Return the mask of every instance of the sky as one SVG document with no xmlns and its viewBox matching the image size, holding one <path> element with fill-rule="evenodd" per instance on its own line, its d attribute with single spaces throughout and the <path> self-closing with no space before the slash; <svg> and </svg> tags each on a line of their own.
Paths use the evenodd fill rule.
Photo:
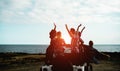
<svg viewBox="0 0 120 71">
<path fill-rule="evenodd" d="M 57 29 L 55 30 L 63 32 L 62 33 L 62 36 L 65 40 L 66 43 L 70 43 L 70 38 L 67 31 L 66 32 L 65 24 L 67 24 L 70 29 L 72 27 L 76 29 L 79 24 L 83 24 L 82 25 L 80 28 L 80 31 L 84 26 L 86 27 L 82 34 L 81 38 L 84 40 L 85 44 L 88 44 L 89 40 L 93 40 L 95 44 L 120 44 L 120 1 L 118 0 L 0 0 L 0 44 L 49 44 L 50 41 L 49 37 L 49 33 L 54 27 L 53 23 L 56 23 Z"/>
</svg>

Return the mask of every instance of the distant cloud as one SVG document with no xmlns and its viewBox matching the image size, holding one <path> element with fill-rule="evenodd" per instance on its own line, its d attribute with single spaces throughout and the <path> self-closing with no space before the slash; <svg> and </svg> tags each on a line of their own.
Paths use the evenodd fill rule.
<svg viewBox="0 0 120 71">
<path fill-rule="evenodd" d="M 0 13 L 1 15 L 0 20 L 1 18 L 3 22 L 5 22 L 9 23 L 11 21 L 12 24 L 15 19 L 17 21 L 15 22 L 24 23 L 52 23 L 54 21 L 58 23 L 80 23 L 78 22 L 89 23 L 106 23 L 106 21 L 111 20 L 115 22 L 113 23 L 117 23 L 120 18 L 120 1 L 118 0 L 100 0 L 58 0 L 60 1 L 56 0 L 39 0 L 33 1 L 35 0 L 25 0 L 21 1 L 17 0 L 1 0 L 0 2 L 1 6 L 0 9 L 2 12 Z M 113 18 L 111 16 L 116 13 L 117 12 L 118 12 L 117 16 Z"/>
</svg>

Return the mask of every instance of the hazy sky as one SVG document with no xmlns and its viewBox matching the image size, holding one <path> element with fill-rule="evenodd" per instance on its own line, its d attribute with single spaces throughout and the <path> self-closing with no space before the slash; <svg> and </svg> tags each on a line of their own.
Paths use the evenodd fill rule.
<svg viewBox="0 0 120 71">
<path fill-rule="evenodd" d="M 69 24 L 68 25 L 69 28 L 73 27 L 76 28 L 81 22 L 82 26 L 81 25 L 82 29 L 84 26 L 86 27 L 84 31 L 83 32 L 82 37 L 86 44 L 87 44 L 89 40 L 93 40 L 95 44 L 120 44 L 120 1 L 118 0 L 0 0 L 0 44 L 49 44 L 50 39 L 49 38 L 49 34 L 50 30 L 54 27 L 53 22 L 55 22 L 57 26 L 57 30 L 60 31 L 62 31 L 63 39 L 64 37 L 66 42 L 70 42 L 70 38 L 65 28 L 65 24 Z"/>
</svg>

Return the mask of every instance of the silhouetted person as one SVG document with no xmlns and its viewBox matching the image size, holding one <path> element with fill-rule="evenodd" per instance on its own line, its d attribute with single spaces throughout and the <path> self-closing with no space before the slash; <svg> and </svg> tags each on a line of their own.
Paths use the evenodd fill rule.
<svg viewBox="0 0 120 71">
<path fill-rule="evenodd" d="M 104 58 L 103 59 L 109 58 L 109 55 L 104 54 L 98 51 L 97 49 L 93 48 L 94 43 L 92 42 L 94 41 L 89 41 L 89 46 L 85 46 L 86 50 L 85 48 L 85 57 L 86 55 L 85 59 L 86 57 L 87 67 L 90 66 L 90 70 L 92 71 L 93 70 L 92 67 L 91 63 L 98 64 L 100 63 L 98 59 Z"/>
<path fill-rule="evenodd" d="M 56 34 L 56 25 L 54 23 L 54 29 L 51 30 L 49 34 L 50 36 L 49 35 L 50 39 L 50 44 L 46 50 L 46 58 L 45 63 L 49 65 L 53 63 L 53 58 L 54 60 L 53 56 L 54 52 L 54 47 Z"/>
<path fill-rule="evenodd" d="M 91 64 L 92 63 L 98 64 L 99 63 L 97 59 L 95 58 L 96 54 L 96 52 L 99 52 L 97 50 L 93 48 L 93 41 L 89 41 L 89 45 L 87 46 L 85 47 L 87 47 L 85 51 L 85 53 L 88 53 L 85 55 L 86 57 L 87 66 L 85 67 L 86 71 L 90 71 L 88 70 L 93 71 L 93 68 Z"/>
<path fill-rule="evenodd" d="M 90 56 L 93 58 L 91 58 L 92 60 L 91 61 L 96 64 L 100 64 L 99 63 L 98 59 L 100 58 L 101 60 L 101 58 L 106 59 L 108 59 L 110 56 L 102 53 L 97 50 L 98 49 L 93 48 L 93 43 L 94 45 L 93 41 L 89 41 L 89 47 L 91 50 L 91 54 L 94 54 Z"/>
<path fill-rule="evenodd" d="M 85 28 L 84 26 L 81 31 L 78 31 L 79 42 L 79 47 L 78 45 L 79 51 L 78 59 L 79 61 L 78 60 L 79 65 L 83 65 L 84 63 L 83 56 L 84 58 L 84 45 L 83 47 L 84 43 L 84 42 L 81 37 L 82 33 Z M 79 25 L 77 29 L 78 30 L 79 30 Z"/>
<path fill-rule="evenodd" d="M 77 42 L 77 48 L 79 52 L 75 55 L 77 55 L 76 58 L 76 65 L 83 65 L 84 64 L 83 57 L 84 56 L 83 53 L 84 52 L 83 45 L 84 42 L 81 37 L 82 33 L 85 28 L 85 27 L 81 29 L 83 30 L 79 31 L 79 28 L 81 25 L 82 24 L 78 25 L 76 32 L 77 40 L 76 44 Z"/>
<path fill-rule="evenodd" d="M 80 38 L 82 37 L 80 37 L 83 30 L 83 28 L 81 32 L 79 32 L 79 28 L 81 25 L 82 24 L 78 25 L 77 30 L 76 30 L 73 28 L 72 28 L 69 30 L 67 25 L 65 25 L 68 32 L 71 38 L 71 57 L 72 63 L 76 65 L 77 64 L 78 66 L 79 53 L 79 44 L 85 42 Z"/>
<path fill-rule="evenodd" d="M 97 53 L 100 53 L 94 48 L 93 47 L 93 41 L 89 41 L 89 47 L 91 50 L 91 55 L 92 53 L 91 58 L 91 62 L 95 63 L 96 64 L 100 63 L 99 62 L 95 56 L 97 56 Z"/>
<path fill-rule="evenodd" d="M 62 40 L 61 33 L 60 31 L 56 33 L 55 43 L 54 46 L 55 48 L 54 49 L 55 55 L 64 55 L 64 50 L 63 46 L 65 46 L 65 42 L 63 38 Z"/>
<path fill-rule="evenodd" d="M 65 42 L 64 39 L 61 38 L 61 32 L 60 31 L 56 33 L 56 42 L 54 46 L 55 46 L 54 51 L 54 56 L 55 54 L 53 66 L 53 71 L 71 71 L 72 70 L 72 66 L 69 61 L 68 58 L 67 60 L 64 54 L 64 48 L 63 47 L 65 46 Z"/>
</svg>

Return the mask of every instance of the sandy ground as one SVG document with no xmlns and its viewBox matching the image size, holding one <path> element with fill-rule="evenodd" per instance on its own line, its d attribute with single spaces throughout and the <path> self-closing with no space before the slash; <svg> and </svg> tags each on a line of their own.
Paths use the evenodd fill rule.
<svg viewBox="0 0 120 71">
<path fill-rule="evenodd" d="M 0 71 L 40 71 L 40 68 L 43 64 L 44 66 L 44 61 L 45 55 L 35 54 L 0 54 Z M 114 53 L 110 54 L 112 57 L 112 59 L 108 60 L 102 60 L 101 59 L 100 64 L 92 64 L 93 66 L 93 71 L 120 71 L 120 60 L 119 56 L 120 58 L 120 53 L 118 54 L 115 53 L 113 54 Z"/>
</svg>

